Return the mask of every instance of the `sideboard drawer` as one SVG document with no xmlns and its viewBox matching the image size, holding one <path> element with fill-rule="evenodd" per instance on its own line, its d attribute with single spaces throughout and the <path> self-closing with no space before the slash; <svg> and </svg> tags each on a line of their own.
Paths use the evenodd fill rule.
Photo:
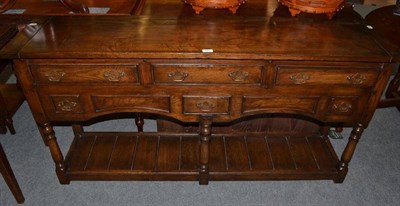
<svg viewBox="0 0 400 206">
<path fill-rule="evenodd" d="M 139 84 L 138 75 L 138 65 L 71 65 L 41 65 L 39 66 L 34 64 L 31 68 L 36 81 L 36 82 L 41 83 L 134 83 Z"/>
<path fill-rule="evenodd" d="M 183 101 L 183 114 L 229 114 L 230 112 L 230 106 L 231 98 L 228 96 L 184 96 L 182 97 Z"/>
<path fill-rule="evenodd" d="M 152 69 L 154 81 L 155 84 L 253 84 L 257 85 L 261 84 L 264 64 L 260 62 L 245 64 L 247 63 L 238 63 L 234 62 L 224 63 L 206 63 L 176 62 L 171 63 L 169 62 L 152 62 Z"/>
<path fill-rule="evenodd" d="M 278 65 L 277 68 L 277 77 L 276 75 L 275 85 L 328 85 L 349 85 L 363 87 L 369 87 L 374 85 L 377 80 L 378 74 L 379 74 L 376 68 L 343 68 L 336 66 L 306 66 L 284 65 Z"/>
<path fill-rule="evenodd" d="M 271 113 L 282 113 L 303 114 L 311 116 L 315 115 L 317 111 L 319 99 L 321 97 L 315 96 L 313 97 L 295 96 L 244 96 L 242 100 L 243 103 L 242 108 L 242 114 L 253 114 L 262 112 Z"/>
<path fill-rule="evenodd" d="M 328 101 L 328 107 L 327 105 L 326 115 L 325 119 L 328 121 L 333 121 L 331 122 L 340 121 L 350 121 L 355 120 L 361 116 L 365 108 L 368 103 L 368 95 L 363 95 L 361 96 L 331 96 Z"/>
</svg>

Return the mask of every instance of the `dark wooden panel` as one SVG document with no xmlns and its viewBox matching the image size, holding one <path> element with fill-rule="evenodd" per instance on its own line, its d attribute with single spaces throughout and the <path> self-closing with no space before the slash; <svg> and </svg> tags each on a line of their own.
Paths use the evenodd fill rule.
<svg viewBox="0 0 400 206">
<path fill-rule="evenodd" d="M 334 165 L 335 161 L 332 156 L 332 155 L 329 150 L 329 149 L 324 142 L 325 140 L 319 137 L 309 137 L 308 140 L 311 150 L 318 165 L 319 169 L 324 170 L 331 169 L 335 167 L 337 165 Z"/>
<path fill-rule="evenodd" d="M 95 137 L 95 141 L 87 163 L 86 170 L 108 170 L 109 164 L 110 162 L 110 158 L 114 148 L 116 140 L 115 136 L 111 136 L 96 138 L 98 137 Z"/>
<path fill-rule="evenodd" d="M 210 143 L 210 148 L 209 163 L 209 167 L 210 171 L 226 171 L 227 169 L 226 164 L 225 149 L 224 142 L 222 137 L 212 137 Z"/>
<path fill-rule="evenodd" d="M 134 156 L 138 137 L 136 136 L 119 136 L 115 137 L 117 138 L 114 149 L 110 161 L 109 170 L 130 170 L 132 166 Z"/>
<path fill-rule="evenodd" d="M 180 152 L 180 138 L 178 137 L 165 137 L 160 139 L 158 152 L 157 167 L 157 171 L 175 171 L 179 170 L 180 162 L 179 158 Z"/>
<path fill-rule="evenodd" d="M 270 138 L 267 138 L 268 142 L 268 145 L 271 152 L 271 156 L 274 164 L 274 169 L 281 170 L 281 169 L 286 170 L 292 170 L 296 168 L 294 160 L 290 151 L 290 149 L 286 138 L 284 137 L 274 137 Z"/>
<path fill-rule="evenodd" d="M 308 145 L 306 138 L 302 137 L 288 137 L 291 152 L 295 161 L 296 169 L 301 170 L 309 170 L 307 171 L 319 169 L 315 161 L 312 153 Z"/>
<path fill-rule="evenodd" d="M 140 136 L 138 142 L 139 140 L 136 150 L 136 152 L 133 166 L 133 170 L 138 170 L 153 171 L 155 168 L 156 155 L 157 155 L 158 138 L 152 137 Z"/>
<path fill-rule="evenodd" d="M 72 153 L 71 159 L 69 162 L 68 169 L 70 170 L 77 171 L 81 171 L 85 170 L 89 155 L 91 153 L 94 142 L 96 138 L 93 136 L 86 135 L 81 138 L 77 139 L 74 147 L 71 149 Z"/>
<path fill-rule="evenodd" d="M 181 141 L 181 148 L 180 169 L 186 171 L 190 171 L 195 170 L 198 168 L 199 156 L 198 157 L 199 151 L 199 142 L 198 138 L 187 138 L 183 137 Z"/>
<path fill-rule="evenodd" d="M 245 139 L 241 136 L 242 137 L 226 137 L 225 140 L 226 150 L 227 166 L 229 171 L 245 171 L 250 170 L 249 160 L 248 158 L 248 154 L 244 140 Z"/>
<path fill-rule="evenodd" d="M 249 154 L 249 156 L 251 164 L 251 169 L 254 170 L 270 170 L 273 168 L 273 164 L 271 158 L 270 152 L 265 140 L 264 137 L 246 137 L 247 146 Z"/>
</svg>

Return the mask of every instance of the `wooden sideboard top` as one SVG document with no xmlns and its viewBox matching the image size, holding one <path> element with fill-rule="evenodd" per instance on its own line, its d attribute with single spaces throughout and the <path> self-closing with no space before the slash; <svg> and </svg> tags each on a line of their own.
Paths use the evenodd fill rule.
<svg viewBox="0 0 400 206">
<path fill-rule="evenodd" d="M 38 23 L 37 27 L 44 26 L 34 36 L 18 53 L 18 58 L 190 58 L 235 59 L 272 59 L 301 60 L 305 58 L 316 60 L 329 60 L 383 62 L 391 62 L 391 57 L 375 40 L 363 23 L 360 17 L 349 7 L 342 11 L 332 20 L 328 20 L 325 16 L 315 15 L 305 15 L 293 18 L 288 15 L 287 7 L 277 6 L 272 13 L 268 7 L 268 12 L 260 12 L 266 16 L 242 16 L 239 9 L 238 15 L 214 15 L 205 13 L 204 15 L 150 15 L 148 7 L 144 9 L 143 16 L 80 16 L 54 17 L 47 23 L 43 21 Z M 183 5 L 181 12 L 186 13 L 187 6 Z M 203 51 L 208 50 L 212 49 L 212 53 Z M 226 12 L 218 10 L 213 12 Z"/>
</svg>

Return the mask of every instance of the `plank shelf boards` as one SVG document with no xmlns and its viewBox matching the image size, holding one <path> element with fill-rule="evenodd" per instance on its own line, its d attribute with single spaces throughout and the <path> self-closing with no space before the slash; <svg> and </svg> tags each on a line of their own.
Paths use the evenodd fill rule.
<svg viewBox="0 0 400 206">
<path fill-rule="evenodd" d="M 200 143 L 197 134 L 186 134 L 120 132 L 115 133 L 103 132 L 85 132 L 83 136 L 75 138 L 66 159 L 67 174 L 71 180 L 89 179 L 98 180 L 198 180 L 199 147 Z M 328 139 L 322 136 L 315 135 L 307 136 L 296 136 L 257 133 L 244 136 L 240 134 L 218 134 L 212 135 L 210 143 L 210 158 L 209 162 L 210 180 L 248 180 L 289 179 L 334 179 L 337 175 L 336 165 L 339 161 Z"/>
</svg>

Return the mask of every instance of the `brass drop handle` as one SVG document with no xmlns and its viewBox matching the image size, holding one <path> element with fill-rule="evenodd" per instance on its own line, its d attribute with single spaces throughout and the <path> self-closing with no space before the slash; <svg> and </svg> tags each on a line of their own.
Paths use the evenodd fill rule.
<svg viewBox="0 0 400 206">
<path fill-rule="evenodd" d="M 113 82 L 117 82 L 121 81 L 122 78 L 126 76 L 126 73 L 124 71 L 116 70 L 109 70 L 111 71 L 107 71 L 104 73 L 104 77 L 109 81 Z"/>
<path fill-rule="evenodd" d="M 182 82 L 190 75 L 187 72 L 181 71 L 178 70 L 178 71 L 168 73 L 168 77 L 171 81 L 178 82 Z"/>
<path fill-rule="evenodd" d="M 65 100 L 58 102 L 57 107 L 59 107 L 61 111 L 69 112 L 73 111 L 76 106 L 77 106 L 77 102 L 72 101 L 68 100 Z"/>
<path fill-rule="evenodd" d="M 351 84 L 355 85 L 359 85 L 364 83 L 364 82 L 367 78 L 366 76 L 359 73 L 355 73 L 357 74 L 348 75 L 347 78 L 347 79 Z"/>
<path fill-rule="evenodd" d="M 233 81 L 238 82 L 242 82 L 246 80 L 247 80 L 247 79 L 249 75 L 249 73 L 244 71 L 238 70 L 234 71 L 232 71 L 228 73 L 228 75 Z"/>
<path fill-rule="evenodd" d="M 51 83 L 52 82 L 60 82 L 66 73 L 65 72 L 53 71 L 49 71 L 51 72 L 47 72 L 45 75 Z"/>
<path fill-rule="evenodd" d="M 195 105 L 200 109 L 200 110 L 204 112 L 208 112 L 212 110 L 212 109 L 216 107 L 216 104 L 212 102 L 204 101 L 205 102 L 200 102 Z"/>
<path fill-rule="evenodd" d="M 310 75 L 303 73 L 297 73 L 299 74 L 294 74 L 289 76 L 289 79 L 293 81 L 295 85 L 296 84 L 304 84 L 310 79 Z"/>
<path fill-rule="evenodd" d="M 352 105 L 347 103 L 341 102 L 342 103 L 335 104 L 333 105 L 333 109 L 335 112 L 342 113 L 347 113 L 352 109 Z"/>
</svg>

